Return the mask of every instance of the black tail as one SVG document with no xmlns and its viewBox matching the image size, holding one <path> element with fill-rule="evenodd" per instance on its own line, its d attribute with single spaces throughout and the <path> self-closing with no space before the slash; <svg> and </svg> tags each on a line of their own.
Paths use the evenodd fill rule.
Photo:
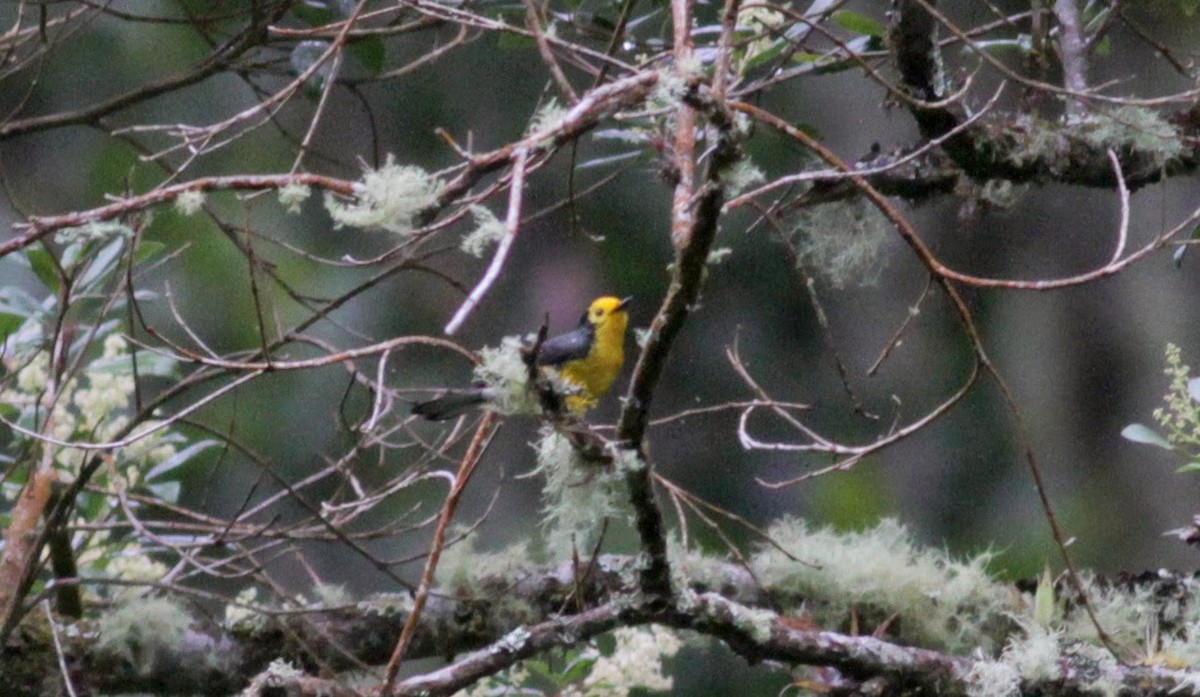
<svg viewBox="0 0 1200 697">
<path fill-rule="evenodd" d="M 473 388 L 455 391 L 435 399 L 415 404 L 412 410 L 413 414 L 421 416 L 428 420 L 437 421 L 453 419 L 465 413 L 471 409 L 487 402 L 490 398 L 490 389 L 483 387 Z"/>
</svg>

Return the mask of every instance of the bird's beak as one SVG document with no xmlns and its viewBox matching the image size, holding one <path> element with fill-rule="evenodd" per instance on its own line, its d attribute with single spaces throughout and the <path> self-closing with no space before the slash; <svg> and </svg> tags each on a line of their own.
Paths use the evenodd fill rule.
<svg viewBox="0 0 1200 697">
<path fill-rule="evenodd" d="M 619 305 L 617 307 L 617 311 L 625 311 L 630 303 L 633 299 L 633 296 L 628 296 L 620 301 Z"/>
</svg>

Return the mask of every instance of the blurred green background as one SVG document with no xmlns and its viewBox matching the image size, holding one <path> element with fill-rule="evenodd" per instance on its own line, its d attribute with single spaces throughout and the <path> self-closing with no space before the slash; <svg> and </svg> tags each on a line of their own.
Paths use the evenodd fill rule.
<svg viewBox="0 0 1200 697">
<path fill-rule="evenodd" d="M 1078 565 L 1108 571 L 1195 566 L 1195 552 L 1162 532 L 1188 523 L 1200 500 L 1200 479 L 1172 471 L 1179 463 L 1160 450 L 1127 442 L 1118 435 L 1128 423 L 1147 422 L 1166 389 L 1163 354 L 1167 341 L 1183 346 L 1184 361 L 1200 362 L 1200 259 L 1189 254 L 1178 269 L 1167 250 L 1093 284 L 1052 292 L 962 289 L 992 358 L 1009 386 Z M 710 271 L 703 298 L 679 338 L 652 409 L 653 416 L 753 397 L 724 357 L 736 340 L 752 375 L 778 399 L 810 403 L 805 421 L 827 435 L 863 443 L 921 416 L 962 384 L 971 356 L 944 297 L 934 292 L 876 376 L 864 375 L 921 295 L 926 276 L 898 235 L 887 241 L 870 282 L 838 288 L 818 276 L 816 288 L 831 325 L 823 335 L 804 282 L 783 245 L 744 211 L 726 218 L 716 245 L 733 253 Z M 1021 578 L 1060 564 L 1021 453 L 1020 431 L 995 384 L 986 380 L 948 415 L 900 444 L 843 472 L 774 491 L 755 482 L 789 479 L 829 461 L 802 454 L 747 452 L 738 444 L 736 411 L 690 417 L 651 430 L 650 451 L 661 474 L 709 501 L 761 524 L 787 513 L 849 529 L 892 515 L 910 526 L 921 541 L 963 553 L 994 549 L 998 573 Z M 670 188 L 656 159 L 644 152 L 603 188 L 524 225 L 501 278 L 455 339 L 468 348 L 497 344 L 503 335 L 534 331 L 548 313 L 553 331 L 569 328 L 597 294 L 633 295 L 633 326 L 644 328 L 659 305 L 668 281 Z M 484 36 L 407 76 L 378 82 L 358 57 L 344 64 L 353 87 L 333 89 L 304 168 L 351 180 L 386 156 L 434 171 L 458 162 L 435 128 L 480 152 L 518 139 L 547 88 L 547 74 L 534 46 Z M 982 276 L 1037 280 L 1067 276 L 1103 265 L 1113 254 L 1120 205 L 1115 192 L 1048 185 L 1030 189 L 1014 207 L 961 215 L 962 201 L 950 196 L 901 208 L 937 255 L 952 268 Z M 162 133 L 108 134 L 86 125 L 0 140 L 0 220 L 7 225 L 28 216 L 98 207 L 106 195 L 143 190 L 164 178 L 161 168 L 138 157 L 171 141 Z M 17 77 L 0 83 L 1 113 L 25 116 L 81 107 L 194 63 L 210 49 L 190 26 L 134 22 L 103 14 L 46 55 L 36 86 Z M 337 419 L 370 408 L 360 393 L 345 401 L 347 374 L 337 367 L 301 374 L 271 375 L 202 413 L 209 425 L 229 428 L 295 479 L 342 453 L 347 441 Z M 147 235 L 183 251 L 141 282 L 172 293 L 192 327 L 215 349 L 230 351 L 259 345 L 245 260 L 208 218 L 158 209 Z M 917 143 L 916 128 L 905 109 L 888 107 L 880 86 L 851 71 L 784 82 L 763 95 L 760 106 L 809 129 L 846 160 Z M 538 534 L 539 483 L 518 477 L 532 469 L 533 424 L 517 421 L 503 428 L 472 485 L 459 520 L 475 520 L 503 488 L 478 538 L 487 548 Z M 338 310 L 331 319 L 375 340 L 406 334 L 439 334 L 463 296 L 436 274 L 414 271 L 391 277 Z M 332 259 L 369 257 L 393 245 L 387 234 L 334 229 L 316 194 L 298 215 L 287 215 L 273 198 L 215 194 L 209 202 L 228 223 Z M 181 179 L 220 174 L 287 172 L 320 95 L 310 90 L 288 102 L 269 125 L 188 166 Z M 106 118 L 105 127 L 220 121 L 260 100 L 243 79 L 221 75 Z M 1109 53 L 1094 63 L 1093 85 L 1116 79 L 1114 91 L 1149 96 L 1193 88 L 1126 27 L 1115 28 Z M 573 165 L 576 192 L 615 170 L 591 162 L 632 148 L 601 138 L 586 138 L 530 177 L 525 201 L 530 214 L 565 199 Z M 250 462 L 225 452 L 191 466 L 184 497 L 228 514 L 263 477 Z M 1196 178 L 1187 175 L 1133 194 L 1129 250 L 1190 215 L 1196 204 Z M 329 298 L 360 283 L 377 269 L 324 265 L 264 241 L 255 250 L 302 293 Z M 469 379 L 467 362 L 446 352 L 410 348 L 391 360 L 389 385 L 408 388 L 459 384 Z M 1131 7 L 1146 32 L 1192 57 L 1200 32 L 1176 2 Z M 389 588 L 360 558 L 331 545 L 313 550 L 316 573 L 360 592 Z M 748 155 L 769 177 L 794 172 L 810 162 L 796 145 L 760 127 L 746 146 Z M 470 288 L 488 263 L 455 250 L 461 226 L 441 233 L 428 266 Z M 400 66 L 450 39 L 453 26 L 383 41 L 385 66 Z M 290 79 L 287 41 L 261 58 L 278 74 L 258 84 L 278 88 Z M 266 308 L 290 325 L 306 315 L 277 289 L 268 289 Z M 855 414 L 835 370 L 835 354 L 848 366 L 853 387 L 875 420 Z M 379 481 L 410 456 L 400 450 L 385 463 L 355 462 L 355 474 Z M 763 414 L 750 422 L 760 439 L 797 440 L 797 435 Z M 965 27 L 991 18 L 983 2 L 945 8 Z M 414 537 L 373 546 L 389 559 L 422 550 L 425 540 Z M 591 421 L 613 422 L 631 365 Z M 202 3 L 139 2 L 139 13 L 172 15 Z M 978 62 L 956 47 L 948 52 L 949 70 L 961 76 Z M 34 287 L 17 265 L 2 260 L 0 279 Z M 327 322 L 316 333 L 343 346 L 359 341 Z M 985 69 L 972 95 L 989 95 L 999 78 Z M 887 2 L 861 2 L 849 6 L 882 20 Z M 1024 96 L 1012 86 L 1000 104 L 1013 109 Z M 12 7 L 0 9 L 0 25 L 15 21 Z M 611 5 L 593 2 L 583 9 L 612 13 Z M 616 530 L 613 548 L 628 548 L 628 539 Z M 504 196 L 486 202 L 502 216 Z M 214 37 L 236 26 L 209 25 Z M 170 324 L 162 304 L 153 319 Z M 423 491 L 435 506 L 441 489 Z M 443 427 L 419 424 L 426 436 Z M 1016 12 L 1024 3 L 997 4 Z"/>
</svg>

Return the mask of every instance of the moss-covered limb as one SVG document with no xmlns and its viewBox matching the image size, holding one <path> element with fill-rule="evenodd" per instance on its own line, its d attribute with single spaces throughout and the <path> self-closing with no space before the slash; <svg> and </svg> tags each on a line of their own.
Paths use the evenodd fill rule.
<svg viewBox="0 0 1200 697">
<path fill-rule="evenodd" d="M 1196 147 L 1196 120 L 1190 111 L 1167 116 L 1143 107 L 1098 104 L 1089 111 L 1074 109 L 1067 120 L 1052 123 L 1025 115 L 1007 114 L 978 122 L 948 137 L 941 148 L 965 175 L 980 181 L 1005 179 L 1021 183 L 1055 183 L 1112 189 L 1118 183 L 1107 152 L 1115 152 L 1130 191 L 1167 177 L 1191 174 L 1200 164 L 1200 147 Z M 902 0 L 896 4 L 891 31 L 891 53 L 905 91 L 914 98 L 907 104 L 924 138 L 931 140 L 944 137 L 965 121 L 965 113 L 956 103 L 929 104 L 947 98 L 935 36 L 937 21 L 927 0 Z M 885 193 L 921 199 L 928 191 L 943 191 L 946 180 L 940 167 L 915 169 L 913 178 L 879 177 L 870 181 Z M 922 178 L 928 178 L 928 186 L 919 185 Z"/>
<path fill-rule="evenodd" d="M 1096 653 L 1068 650 L 1046 658 L 1056 672 L 1037 679 L 1026 677 L 1006 662 L 956 656 L 921 648 L 900 645 L 869 636 L 854 636 L 804 628 L 805 624 L 770 612 L 742 606 L 714 593 L 693 597 L 684 612 L 653 620 L 717 637 L 750 662 L 771 660 L 793 665 L 833 667 L 843 676 L 862 683 L 840 682 L 833 694 L 862 694 L 860 684 L 875 685 L 874 694 L 934 695 L 949 697 L 1018 695 L 1065 696 L 1119 694 L 1130 697 L 1145 695 L 1194 694 L 1200 683 L 1200 673 L 1148 665 L 1123 665 L 1097 658 Z"/>
<path fill-rule="evenodd" d="M 776 613 L 740 605 L 714 593 L 705 593 L 695 597 L 687 610 L 672 617 L 672 626 L 696 630 L 721 639 L 732 649 L 752 663 L 770 660 L 792 665 L 821 666 L 833 667 L 845 676 L 859 680 L 883 680 L 889 689 L 888 694 L 925 694 L 948 695 L 966 693 L 964 678 L 974 661 L 931 650 L 898 645 L 869 636 L 854 636 L 805 628 L 803 622 L 791 621 Z"/>
<path fill-rule="evenodd" d="M 720 638 L 749 661 L 774 660 L 788 665 L 833 667 L 845 681 L 874 681 L 900 692 L 935 694 L 1013 694 L 1022 689 L 1043 694 L 1083 694 L 1111 688 L 1141 695 L 1200 685 L 1200 673 L 1169 670 L 1161 666 L 1200 666 L 1200 583 L 1195 576 L 1150 574 L 1094 585 L 1089 591 L 1108 632 L 1129 651 L 1129 665 L 1120 665 L 1094 642 L 1094 628 L 1060 587 L 1054 617 L 1035 619 L 1032 585 L 999 583 L 986 574 L 987 555 L 958 561 L 942 550 L 918 547 L 906 530 L 892 521 L 858 533 L 839 533 L 791 520 L 773 526 L 770 533 L 780 546 L 765 546 L 746 557 L 748 568 L 676 547 L 672 549 L 674 595 L 671 604 L 648 603 L 640 584 L 643 556 L 602 555 L 595 564 L 536 566 L 521 552 L 487 553 L 468 551 L 446 559 L 412 642 L 410 657 L 463 656 L 448 666 L 397 685 L 397 693 L 448 693 L 550 648 L 582 645 L 592 636 L 619 627 L 654 623 Z M 81 692 L 147 690 L 165 694 L 231 694 L 274 670 L 298 679 L 384 665 L 412 605 L 408 595 L 392 595 L 340 606 L 337 610 L 242 616 L 223 625 L 201 620 L 179 603 L 162 597 L 126 598 L 96 620 L 63 627 L 59 632 L 73 685 Z M 57 694 L 62 682 L 52 637 L 39 612 L 15 633 L 21 640 L 0 656 L 0 689 L 0 694 Z"/>
</svg>

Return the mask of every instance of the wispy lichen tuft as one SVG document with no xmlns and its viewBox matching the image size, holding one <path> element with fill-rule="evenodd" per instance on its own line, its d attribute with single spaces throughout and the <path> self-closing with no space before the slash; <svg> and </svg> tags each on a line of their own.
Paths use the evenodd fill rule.
<svg viewBox="0 0 1200 697">
<path fill-rule="evenodd" d="M 1178 157 L 1185 151 L 1184 138 L 1173 125 L 1153 110 L 1138 106 L 1126 105 L 1107 112 L 1089 112 L 1075 123 L 1083 140 L 1094 147 L 1103 148 L 1113 148 L 1119 151 L 1125 148 L 1131 148 L 1142 153 L 1151 153 L 1162 162 Z"/>
<path fill-rule="evenodd" d="M 154 671 L 160 660 L 166 660 L 169 655 L 175 653 L 191 622 L 189 613 L 174 600 L 161 597 L 137 598 L 126 596 L 114 609 L 102 615 L 98 622 L 97 650 L 101 653 L 121 659 L 143 676 Z"/>
<path fill-rule="evenodd" d="M 521 352 L 524 342 L 517 336 L 508 336 L 503 338 L 500 347 L 486 347 L 479 352 L 480 360 L 474 371 L 477 380 L 486 384 L 493 392 L 489 401 L 489 408 L 506 415 L 518 414 L 534 414 L 539 412 L 539 404 L 535 395 L 528 387 L 528 369 Z"/>
<path fill-rule="evenodd" d="M 546 529 L 548 551 L 555 557 L 569 556 L 572 550 L 588 550 L 594 544 L 605 520 L 621 512 L 624 499 L 621 474 L 611 467 L 602 468 L 585 461 L 566 436 L 547 424 L 542 428 L 534 447 L 538 463 L 537 471 L 546 478 L 542 493 L 545 516 L 543 522 Z"/>
<path fill-rule="evenodd" d="M 791 246 L 800 262 L 817 274 L 826 278 L 838 289 L 849 285 L 870 285 L 875 282 L 882 267 L 883 252 L 890 233 L 890 224 L 876 208 L 863 198 L 858 197 L 851 200 L 834 202 L 802 209 L 796 216 L 792 233 L 786 242 Z"/>
<path fill-rule="evenodd" d="M 175 208 L 184 215 L 193 215 L 201 210 L 206 200 L 206 196 L 203 191 L 196 189 L 189 189 L 179 194 L 174 201 Z"/>
<path fill-rule="evenodd" d="M 417 215 L 435 205 L 445 183 L 418 167 L 396 164 L 390 154 L 384 166 L 366 173 L 361 184 L 356 186 L 357 200 L 343 203 L 331 194 L 326 195 L 325 204 L 337 228 L 346 226 L 364 229 L 382 229 L 401 235 L 411 234 Z"/>
<path fill-rule="evenodd" d="M 278 190 L 278 199 L 281 205 L 283 205 L 289 214 L 297 214 L 301 212 L 302 205 L 311 196 L 311 189 L 309 186 L 293 182 L 285 185 Z"/>
<path fill-rule="evenodd" d="M 487 207 L 480 205 L 471 205 L 470 209 L 475 221 L 476 227 L 468 234 L 464 238 L 460 246 L 463 251 L 476 257 L 482 257 L 487 248 L 501 240 L 507 232 L 505 225 Z"/>
<path fill-rule="evenodd" d="M 556 126 L 562 122 L 569 111 L 555 99 L 550 99 L 539 107 L 532 117 L 527 131 L 528 135 L 536 134 Z"/>
<path fill-rule="evenodd" d="M 742 158 L 723 173 L 722 180 L 726 186 L 728 196 L 736 196 L 753 187 L 766 181 L 766 174 L 754 165 L 748 158 Z"/>
<path fill-rule="evenodd" d="M 902 640 L 956 650 L 973 647 L 998 649 L 1005 631 L 1013 627 L 1006 614 L 1015 609 L 1014 600 L 1007 588 L 991 579 L 986 570 L 990 554 L 958 561 L 941 551 L 918 548 L 908 531 L 894 520 L 883 520 L 877 527 L 859 532 L 838 533 L 829 528 L 811 529 L 801 520 L 786 517 L 769 528 L 770 537 L 803 563 L 795 561 L 773 546 L 763 547 L 750 562 L 762 583 L 806 598 L 806 608 L 819 626 L 845 626 L 854 615 L 862 628 L 894 619 Z"/>
</svg>

